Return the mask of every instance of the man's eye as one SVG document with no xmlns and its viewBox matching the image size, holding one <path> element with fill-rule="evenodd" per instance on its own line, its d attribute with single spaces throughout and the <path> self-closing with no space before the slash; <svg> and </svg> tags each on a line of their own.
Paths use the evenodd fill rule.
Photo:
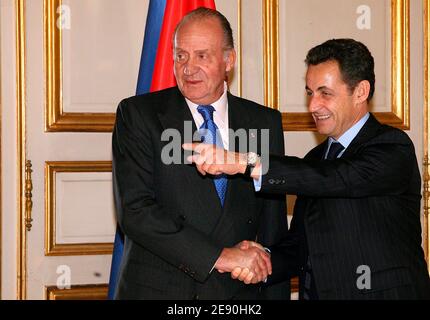
<svg viewBox="0 0 430 320">
<path fill-rule="evenodd" d="M 306 91 L 306 95 L 308 96 L 312 96 L 314 94 L 310 91 Z"/>
<path fill-rule="evenodd" d="M 186 55 L 182 54 L 176 54 L 176 60 L 179 61 L 184 61 L 186 59 Z"/>
</svg>

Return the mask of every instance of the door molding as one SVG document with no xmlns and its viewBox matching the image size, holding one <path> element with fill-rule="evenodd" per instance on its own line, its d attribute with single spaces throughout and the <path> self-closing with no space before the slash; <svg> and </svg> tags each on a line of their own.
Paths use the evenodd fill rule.
<svg viewBox="0 0 430 320">
<path fill-rule="evenodd" d="M 21 300 L 26 299 L 27 279 L 26 269 L 27 257 L 26 253 L 27 239 L 25 221 L 25 172 L 26 150 L 26 141 L 25 136 L 26 120 L 25 69 L 25 0 L 15 0 L 16 24 L 16 63 L 17 69 L 16 73 L 17 89 L 17 149 L 18 155 L 17 159 L 18 181 L 18 230 L 17 249 L 18 247 L 17 262 L 17 299 Z"/>
<path fill-rule="evenodd" d="M 108 285 L 104 284 L 92 284 L 90 285 L 72 285 L 71 288 L 66 290 L 62 289 L 58 289 L 57 286 L 49 286 L 45 287 L 45 299 L 48 300 L 107 300 L 108 290 Z"/>
<path fill-rule="evenodd" d="M 404 130 L 408 130 L 410 126 L 410 113 L 409 82 L 410 74 L 409 69 L 410 63 L 409 40 L 409 16 L 410 0 L 391 0 L 391 39 L 392 43 L 391 56 L 391 110 L 386 112 L 375 112 L 374 114 L 378 120 L 384 123 Z M 264 104 L 279 111 L 280 109 L 280 44 L 279 39 L 281 32 L 279 21 L 279 6 L 280 0 L 262 0 L 263 12 L 263 33 L 264 37 L 263 41 L 264 77 Z M 282 112 L 283 131 L 315 131 L 315 124 L 309 112 Z"/>
<path fill-rule="evenodd" d="M 45 132 L 111 132 L 113 128 L 115 117 L 115 113 L 64 112 L 62 96 L 63 96 L 62 78 L 63 71 L 62 34 L 61 28 L 57 28 L 57 12 L 62 4 L 62 0 L 44 0 L 44 17 L 45 57 L 46 89 L 45 122 Z M 61 20 L 62 12 L 58 13 Z"/>
<path fill-rule="evenodd" d="M 112 254 L 113 248 L 113 243 L 75 243 L 71 244 L 57 243 L 56 237 L 57 233 L 57 205 L 56 201 L 57 195 L 56 177 L 57 173 L 83 173 L 112 172 L 112 161 L 46 161 L 45 164 L 45 256 L 89 255 Z"/>
<path fill-rule="evenodd" d="M 429 271 L 430 271 L 429 260 L 430 245 L 429 230 L 429 217 L 430 203 L 429 182 L 430 178 L 429 173 L 429 161 L 430 163 L 429 154 L 429 132 L 430 108 L 429 104 L 430 92 L 430 72 L 429 68 L 430 64 L 430 46 L 429 42 L 430 28 L 430 0 L 424 0 L 424 74 L 424 120 L 423 129 L 424 133 L 423 150 L 423 235 L 424 251 Z"/>
</svg>

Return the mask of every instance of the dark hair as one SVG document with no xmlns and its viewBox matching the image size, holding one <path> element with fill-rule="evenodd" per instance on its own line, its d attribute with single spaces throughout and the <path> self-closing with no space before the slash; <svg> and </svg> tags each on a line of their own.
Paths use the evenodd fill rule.
<svg viewBox="0 0 430 320">
<path fill-rule="evenodd" d="M 370 85 L 370 91 L 367 101 L 370 101 L 373 96 L 375 87 L 374 59 L 366 46 L 362 43 L 352 39 L 331 39 L 309 50 L 305 61 L 307 65 L 316 65 L 328 61 L 334 61 L 338 62 L 339 68 L 344 82 L 348 85 L 350 90 L 353 91 L 359 82 L 365 80 L 369 81 Z"/>
<path fill-rule="evenodd" d="M 191 21 L 207 19 L 208 18 L 213 18 L 217 19 L 220 24 L 224 34 L 224 41 L 225 49 L 233 49 L 234 45 L 233 34 L 231 26 L 229 22 L 225 16 L 216 10 L 203 7 L 200 7 L 186 14 L 177 25 L 174 31 L 173 36 L 174 40 L 177 33 L 181 26 Z"/>
</svg>

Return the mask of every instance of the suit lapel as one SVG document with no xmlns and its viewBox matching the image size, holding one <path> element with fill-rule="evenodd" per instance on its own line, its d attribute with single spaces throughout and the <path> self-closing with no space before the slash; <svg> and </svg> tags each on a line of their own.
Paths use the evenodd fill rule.
<svg viewBox="0 0 430 320">
<path fill-rule="evenodd" d="M 345 151 L 342 156 L 342 158 L 347 158 L 354 154 L 357 148 L 359 147 L 367 141 L 374 137 L 382 126 L 371 113 L 369 118 L 356 136 Z M 323 159 L 324 154 L 327 149 L 328 139 L 325 140 L 325 141 L 313 149 L 308 153 L 305 158 L 308 159 L 319 160 Z"/>
<path fill-rule="evenodd" d="M 175 129 L 179 131 L 182 137 L 184 137 L 184 129 L 185 121 L 189 121 L 192 125 L 192 131 L 194 132 L 196 129 L 192 115 L 187 105 L 185 100 L 179 91 L 175 91 L 168 99 L 162 107 L 160 105 L 160 111 L 158 114 L 160 122 L 162 125 L 164 130 L 169 129 Z"/>
<path fill-rule="evenodd" d="M 200 202 L 201 212 L 205 217 L 206 225 L 210 227 L 215 225 L 222 212 L 220 201 L 217 195 L 215 187 L 212 179 L 199 174 L 194 165 L 185 164 L 180 166 L 181 174 L 183 180 L 182 184 L 186 187 L 187 192 L 194 194 L 196 201 Z M 185 139 L 189 139 L 189 132 L 186 133 L 184 127 L 186 121 L 191 122 L 192 126 L 188 123 L 188 130 L 191 126 L 193 134 L 197 129 L 193 117 L 184 98 L 178 89 L 164 104 L 164 108 L 160 108 L 160 112 L 158 116 L 164 130 L 169 129 L 175 129 L 179 131 L 181 136 L 181 141 Z M 184 152 L 181 148 L 181 159 L 184 159 Z"/>
<path fill-rule="evenodd" d="M 236 175 L 234 176 L 228 176 L 228 182 L 223 212 L 221 217 L 216 227 L 213 231 L 217 236 L 221 236 L 221 234 L 227 234 L 233 225 L 234 223 L 234 217 L 232 217 L 232 211 L 233 213 L 235 204 L 243 202 L 243 185 L 244 181 L 242 175 Z M 242 105 L 234 96 L 228 93 L 228 127 L 232 133 L 240 129 L 245 130 L 247 134 L 252 125 L 249 115 L 245 112 L 246 106 Z M 229 134 L 229 150 L 237 152 L 243 152 L 247 150 L 240 150 L 239 139 Z"/>
<path fill-rule="evenodd" d="M 243 107 L 236 99 L 236 98 L 228 92 L 228 102 L 229 106 L 228 111 L 229 119 L 229 123 L 228 125 L 229 129 L 235 132 L 240 129 L 244 129 L 248 132 L 250 128 L 250 119 L 248 113 L 244 112 Z M 229 146 L 229 150 L 232 151 L 239 152 L 239 142 L 237 137 L 234 142 L 230 136 Z"/>
<path fill-rule="evenodd" d="M 381 127 L 381 125 L 371 113 L 369 118 L 356 136 L 345 151 L 341 158 L 347 159 L 355 154 L 356 150 L 363 144 L 375 136 Z M 318 209 L 317 204 L 318 200 L 310 197 L 303 198 L 303 200 L 307 206 L 306 213 L 306 218 L 308 223 L 312 222 L 313 220 L 318 218 L 320 213 L 321 213 Z M 328 138 L 325 141 L 309 152 L 309 154 L 304 158 L 309 159 L 318 160 L 322 160 L 328 144 Z"/>
<path fill-rule="evenodd" d="M 366 142 L 373 138 L 378 132 L 382 126 L 371 113 L 369 118 L 361 129 L 357 135 L 352 141 L 342 156 L 342 158 L 347 158 L 354 154 L 358 148 Z"/>
</svg>

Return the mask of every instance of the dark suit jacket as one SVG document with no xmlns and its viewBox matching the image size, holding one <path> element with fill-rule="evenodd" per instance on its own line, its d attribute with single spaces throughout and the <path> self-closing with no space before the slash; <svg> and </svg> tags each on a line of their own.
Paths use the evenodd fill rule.
<svg viewBox="0 0 430 320">
<path fill-rule="evenodd" d="M 123 299 L 251 299 L 266 297 L 287 299 L 289 295 L 289 283 L 283 283 L 262 292 L 257 284 L 248 286 L 237 280 L 232 280 L 229 274 L 221 274 L 212 269 L 223 248 L 232 246 L 245 239 L 256 239 L 266 245 L 272 245 L 284 236 L 288 229 L 285 208 L 285 197 L 255 194 L 252 180 L 241 176 L 229 177 L 224 207 L 222 208 L 211 178 L 201 176 L 193 165 L 184 164 L 163 164 L 160 155 L 172 145 L 172 139 L 161 138 L 165 129 L 176 129 L 180 134 L 177 146 L 184 142 L 184 121 L 192 122 L 193 133 L 196 129 L 190 110 L 180 92 L 176 87 L 153 93 L 129 98 L 119 104 L 113 136 L 113 167 L 114 189 L 118 222 L 125 235 L 125 245 L 116 298 Z M 282 125 L 279 112 L 228 94 L 229 129 L 270 129 L 270 151 L 277 154 L 284 154 Z M 261 148 L 259 136 L 254 133 L 252 139 L 258 139 L 258 152 Z M 230 148 L 234 146 L 234 139 L 230 136 Z M 184 158 L 183 150 L 179 147 L 180 157 Z"/>
<path fill-rule="evenodd" d="M 304 267 L 309 253 L 318 297 L 322 299 L 405 299 L 430 298 L 429 277 L 421 245 L 420 200 L 421 181 L 413 144 L 403 131 L 381 124 L 372 115 L 340 158 L 335 160 L 321 160 L 327 147 L 327 141 L 310 151 L 304 160 L 293 157 L 271 157 L 269 173 L 263 178 L 262 190 L 268 192 L 298 194 L 289 235 L 280 246 L 272 249 L 272 262 L 274 270 L 273 282 L 286 277 L 299 274 L 302 294 L 303 289 Z M 371 289 L 358 289 L 357 282 L 364 284 L 359 278 L 364 272 L 356 269 L 363 265 L 369 267 L 371 272 Z"/>
</svg>

